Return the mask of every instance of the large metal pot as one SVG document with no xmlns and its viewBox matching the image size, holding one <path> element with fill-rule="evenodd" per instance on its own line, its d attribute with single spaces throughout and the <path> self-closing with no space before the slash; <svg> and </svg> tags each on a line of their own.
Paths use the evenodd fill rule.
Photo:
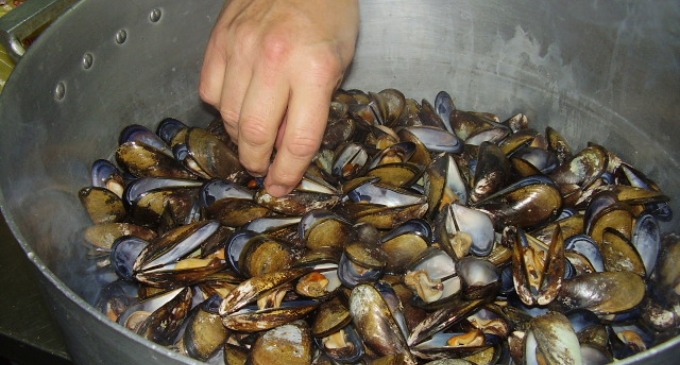
<svg viewBox="0 0 680 365">
<path fill-rule="evenodd" d="M 63 330 L 74 361 L 84 364 L 187 364 L 195 362 L 141 339 L 111 322 L 90 305 L 98 289 L 74 236 L 88 223 L 75 193 L 87 183 L 87 169 L 94 158 L 112 154 L 120 127 L 134 122 L 152 126 L 168 115 L 196 124 L 212 119 L 212 111 L 198 100 L 197 84 L 203 49 L 223 1 L 83 0 L 65 13 L 30 49 L 13 74 L 0 99 L 0 179 L 2 211 L 14 233 L 38 273 L 49 307 Z M 357 56 L 343 86 L 377 91 L 389 87 L 399 88 L 411 97 L 432 99 L 438 90 L 448 90 L 462 109 L 485 109 L 506 117 L 520 110 L 528 114 L 537 127 L 555 126 L 572 141 L 580 141 L 580 146 L 591 140 L 611 147 L 657 180 L 670 196 L 680 197 L 680 139 L 676 138 L 680 108 L 680 33 L 680 4 L 676 1 L 619 1 L 615 2 L 546 0 L 488 1 L 377 1 L 361 2 L 362 26 Z M 680 353 L 680 337 L 621 363 L 671 363 Z M 678 214 L 668 228 L 678 227 Z M 680 213 L 679 198 L 671 204 Z"/>
</svg>

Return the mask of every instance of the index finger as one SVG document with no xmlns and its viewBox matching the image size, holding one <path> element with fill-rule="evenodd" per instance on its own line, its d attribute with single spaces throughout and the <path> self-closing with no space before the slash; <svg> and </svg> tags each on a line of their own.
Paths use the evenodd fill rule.
<svg viewBox="0 0 680 365">
<path fill-rule="evenodd" d="M 265 180 L 265 187 L 269 193 L 275 196 L 280 196 L 289 193 L 300 181 L 320 146 L 327 122 L 331 96 L 335 87 L 336 81 L 329 85 L 323 84 L 306 83 L 297 87 L 291 84 L 291 95 L 284 129 L 279 148 Z"/>
</svg>

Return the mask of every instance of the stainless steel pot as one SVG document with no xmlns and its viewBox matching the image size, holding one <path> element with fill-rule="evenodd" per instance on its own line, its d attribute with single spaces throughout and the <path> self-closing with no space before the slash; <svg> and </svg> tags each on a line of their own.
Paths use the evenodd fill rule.
<svg viewBox="0 0 680 365">
<path fill-rule="evenodd" d="M 92 159 L 112 154 L 120 127 L 134 122 L 152 126 L 168 115 L 196 124 L 209 120 L 214 113 L 198 100 L 197 83 L 204 46 L 223 1 L 83 0 L 70 9 L 32 45 L 10 79 L 0 99 L 0 202 L 8 223 L 38 273 L 49 306 L 65 334 L 74 361 L 84 364 L 187 364 L 196 363 L 146 341 L 111 323 L 90 305 L 99 288 L 74 237 L 88 223 L 75 193 L 87 183 L 87 171 Z M 343 86 L 377 91 L 389 87 L 399 88 L 411 97 L 432 99 L 438 90 L 450 91 L 460 108 L 487 110 L 506 117 L 518 111 L 526 112 L 538 128 L 553 125 L 572 141 L 592 141 L 606 145 L 655 178 L 670 196 L 680 197 L 680 146 L 678 116 L 680 112 L 680 4 L 676 1 L 619 1 L 615 2 L 542 0 L 492 1 L 412 1 L 378 0 L 361 2 L 362 26 L 357 56 Z M 680 353 L 680 337 L 620 363 L 671 363 Z M 680 198 L 671 204 L 680 213 Z M 678 215 L 667 228 L 678 227 Z"/>
</svg>

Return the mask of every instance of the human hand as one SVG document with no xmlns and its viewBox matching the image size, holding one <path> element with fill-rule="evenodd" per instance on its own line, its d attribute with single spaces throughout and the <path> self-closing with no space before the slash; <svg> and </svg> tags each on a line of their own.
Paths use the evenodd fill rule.
<svg viewBox="0 0 680 365">
<path fill-rule="evenodd" d="M 228 3 L 222 12 L 212 32 L 206 52 L 200 80 L 200 95 L 204 101 L 214 106 L 220 111 L 227 132 L 238 145 L 240 161 L 247 171 L 256 176 L 265 176 L 265 187 L 271 195 L 280 196 L 289 193 L 299 182 L 319 147 L 326 126 L 331 98 L 354 54 L 359 23 L 358 0 L 235 0 Z M 270 166 L 270 159 L 275 147 L 277 152 Z"/>
</svg>

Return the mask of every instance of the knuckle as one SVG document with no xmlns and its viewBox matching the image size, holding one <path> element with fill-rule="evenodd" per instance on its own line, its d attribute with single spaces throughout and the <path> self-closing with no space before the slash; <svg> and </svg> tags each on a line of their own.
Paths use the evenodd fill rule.
<svg viewBox="0 0 680 365">
<path fill-rule="evenodd" d="M 233 33 L 235 42 L 237 46 L 237 49 L 246 50 L 251 48 L 258 43 L 258 26 L 252 22 L 239 22 L 236 26 Z"/>
<path fill-rule="evenodd" d="M 287 186 L 293 186 L 297 184 L 300 180 L 303 177 L 292 173 L 282 172 L 284 173 L 280 173 L 277 177 L 277 180 L 281 183 Z"/>
<path fill-rule="evenodd" d="M 226 124 L 232 127 L 236 127 L 238 123 L 240 113 L 236 110 L 231 107 L 227 106 L 223 106 L 225 107 L 220 107 L 220 114 L 225 123 Z"/>
<path fill-rule="evenodd" d="M 340 58 L 337 53 L 329 50 L 326 50 L 321 52 L 317 52 L 314 56 L 309 58 L 309 70 L 317 77 L 324 81 L 334 81 L 343 73 L 343 66 Z"/>
<path fill-rule="evenodd" d="M 317 139 L 302 137 L 298 137 L 289 142 L 285 147 L 290 155 L 295 158 L 299 160 L 303 160 L 310 159 L 317 151 L 321 142 L 316 140 Z"/>
<path fill-rule="evenodd" d="M 278 32 L 276 33 L 270 33 L 265 36 L 262 41 L 263 53 L 264 61 L 272 63 L 276 63 L 281 62 L 288 58 L 292 45 L 289 37 L 283 32 Z"/>
<path fill-rule="evenodd" d="M 240 160 L 241 165 L 248 171 L 252 173 L 260 174 L 264 174 L 267 170 L 268 162 L 267 160 L 262 161 L 258 160 L 255 160 L 251 158 L 246 158 L 242 156 Z"/>
<path fill-rule="evenodd" d="M 239 123 L 239 134 L 240 138 L 247 143 L 254 145 L 263 145 L 268 143 L 270 131 L 268 130 L 267 125 L 264 120 L 256 117 L 247 117 Z"/>
<path fill-rule="evenodd" d="M 199 85 L 199 95 L 201 99 L 202 100 L 207 103 L 211 105 L 216 106 L 218 105 L 218 95 L 208 86 L 206 82 L 201 81 Z"/>
</svg>

